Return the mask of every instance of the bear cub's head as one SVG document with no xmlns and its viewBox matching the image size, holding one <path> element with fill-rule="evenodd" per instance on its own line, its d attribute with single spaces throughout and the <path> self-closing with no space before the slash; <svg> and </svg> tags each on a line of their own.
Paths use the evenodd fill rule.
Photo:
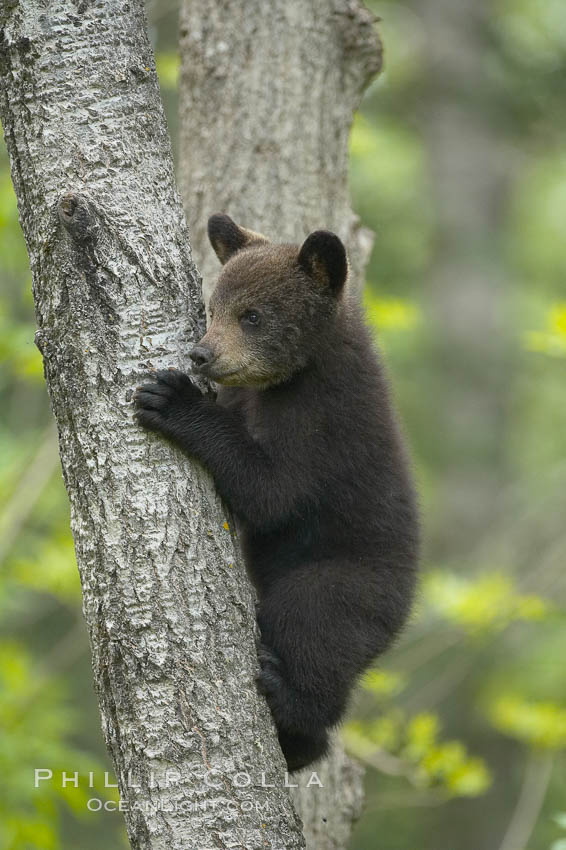
<svg viewBox="0 0 566 850">
<path fill-rule="evenodd" d="M 288 380 L 307 365 L 334 324 L 347 276 L 348 266 L 344 246 L 336 235 L 327 231 L 317 231 L 309 235 L 302 246 L 286 244 L 276 245 L 260 234 L 240 227 L 228 215 L 216 214 L 209 219 L 208 232 L 211 243 L 223 266 L 209 305 L 211 323 L 206 334 L 191 352 L 194 368 L 199 372 L 224 385 L 266 388 Z"/>
</svg>

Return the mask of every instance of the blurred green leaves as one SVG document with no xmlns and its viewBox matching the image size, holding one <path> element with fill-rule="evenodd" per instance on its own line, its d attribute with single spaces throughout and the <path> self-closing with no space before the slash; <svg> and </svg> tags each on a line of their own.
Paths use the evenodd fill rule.
<svg viewBox="0 0 566 850">
<path fill-rule="evenodd" d="M 367 319 L 380 333 L 384 331 L 405 331 L 414 329 L 420 318 L 418 307 L 407 299 L 377 297 L 368 286 L 364 293 L 364 303 Z"/>
<path fill-rule="evenodd" d="M 180 60 L 178 52 L 168 51 L 161 51 L 156 54 L 156 68 L 161 89 L 175 89 L 178 83 L 180 68 Z"/>
<path fill-rule="evenodd" d="M 566 748 L 566 705 L 562 706 L 550 701 L 531 701 L 516 695 L 505 695 L 496 700 L 491 708 L 490 715 L 491 720 L 495 727 L 505 734 L 531 746 L 555 750 Z"/>
<path fill-rule="evenodd" d="M 80 599 L 80 585 L 72 538 L 67 528 L 61 528 L 48 537 L 37 540 L 26 556 L 14 559 L 10 566 L 10 576 L 21 588 L 51 594 L 60 600 L 74 606 Z"/>
<path fill-rule="evenodd" d="M 552 68 L 559 66 L 564 57 L 564 46 L 566 42 L 566 27 L 563 0 L 498 0 L 496 7 L 499 16 L 498 23 L 501 36 L 513 51 L 520 55 L 523 61 L 535 66 L 545 65 Z"/>
<path fill-rule="evenodd" d="M 361 684 L 365 696 L 361 701 L 359 716 L 348 724 L 344 738 L 352 753 L 385 776 L 401 778 L 415 789 L 432 794 L 428 801 L 446 802 L 455 797 L 475 797 L 485 794 L 492 786 L 493 776 L 488 757 L 471 753 L 465 741 L 443 738 L 441 711 L 423 710 L 414 713 L 409 707 L 415 704 L 414 669 L 413 676 L 403 670 L 403 652 L 398 659 L 400 669 L 375 668 L 364 675 Z M 440 665 L 439 683 L 451 668 L 450 661 L 440 661 L 452 650 L 464 670 L 464 679 L 457 675 L 454 681 L 462 684 L 466 675 L 465 655 L 475 647 L 484 651 L 519 625 L 533 636 L 539 623 L 551 623 L 555 613 L 554 606 L 536 594 L 523 592 L 505 571 L 478 572 L 472 578 L 445 570 L 430 570 L 424 579 L 416 627 L 417 633 L 446 632 L 446 640 L 420 655 L 426 664 L 436 660 Z M 479 724 L 488 725 L 521 745 L 555 751 L 566 747 L 566 709 L 557 701 L 521 697 L 505 688 L 515 680 L 502 670 L 495 680 L 486 677 L 484 689 L 479 689 L 474 703 L 469 708 Z M 424 692 L 434 695 L 436 688 L 428 689 L 426 682 Z"/>
<path fill-rule="evenodd" d="M 566 154 L 560 149 L 550 151 L 547 156 L 535 157 L 526 164 L 519 182 L 515 187 L 508 234 L 510 258 L 518 274 L 524 277 L 533 288 L 548 298 L 559 293 L 564 293 L 564 282 L 566 278 L 566 241 L 563 234 L 563 218 L 566 205 Z"/>
<path fill-rule="evenodd" d="M 376 232 L 374 249 L 368 270 L 368 278 L 371 282 L 371 292 L 390 293 L 405 283 L 408 291 L 415 275 L 422 271 L 430 258 L 431 207 L 427 199 L 429 194 L 422 148 L 414 134 L 402 126 L 384 118 L 378 123 L 371 123 L 360 113 L 354 119 L 350 143 L 350 177 L 353 193 L 357 199 L 356 210 L 366 225 Z"/>
<path fill-rule="evenodd" d="M 432 571 L 425 576 L 423 592 L 432 612 L 473 635 L 504 629 L 514 621 L 541 621 L 549 611 L 549 604 L 537 595 L 520 593 L 509 576 L 500 572 L 487 573 L 472 580 L 457 574 L 438 571 Z"/>
<path fill-rule="evenodd" d="M 542 330 L 533 330 L 525 332 L 525 346 L 529 351 L 541 353 L 551 356 L 566 357 L 566 303 L 559 303 L 554 305 L 547 311 L 546 318 L 546 327 Z"/>
<path fill-rule="evenodd" d="M 406 678 L 401 673 L 380 669 L 373 669 L 365 673 L 361 681 L 361 687 L 365 690 L 374 695 L 378 700 L 395 696 L 402 691 L 406 684 Z"/>
<path fill-rule="evenodd" d="M 81 718 L 77 709 L 71 707 L 68 691 L 60 678 L 43 674 L 37 670 L 27 648 L 13 641 L 3 640 L 0 644 L 0 777 L 2 789 L 0 796 L 0 846 L 6 850 L 58 850 L 62 807 L 68 807 L 76 817 L 83 819 L 88 816 L 86 787 L 62 786 L 60 772 L 54 771 L 54 781 L 40 784 L 38 788 L 34 787 L 35 769 L 63 765 L 70 771 L 79 771 L 86 775 L 89 771 L 102 770 L 99 760 L 68 743 L 69 735 L 80 728 Z"/>
<path fill-rule="evenodd" d="M 439 800 L 447 800 L 454 796 L 471 797 L 484 793 L 491 783 L 490 771 L 483 759 L 469 755 L 466 746 L 458 741 L 445 741 L 440 738 L 441 727 L 439 717 L 430 713 L 421 713 L 409 718 L 401 709 L 389 709 L 367 724 L 357 721 L 349 723 L 344 733 L 347 746 L 354 755 L 386 774 L 404 776 L 413 787 L 420 789 L 432 789 L 440 794 Z"/>
<path fill-rule="evenodd" d="M 34 343 L 35 325 L 30 322 L 15 322 L 6 305 L 0 299 L 0 361 L 2 365 L 2 380 L 6 382 L 10 376 L 14 379 L 20 379 L 36 381 L 43 381 L 43 365 L 40 353 Z"/>
<path fill-rule="evenodd" d="M 554 815 L 554 820 L 561 830 L 566 830 L 566 812 L 562 812 Z M 566 850 L 566 837 L 556 840 L 551 846 L 549 850 Z"/>
<path fill-rule="evenodd" d="M 458 81 L 430 80 L 427 74 L 427 38 L 421 4 L 372 0 L 386 47 L 385 73 L 375 82 L 354 122 L 351 139 L 350 177 L 355 211 L 376 236 L 364 293 L 368 319 L 383 346 L 412 445 L 425 517 L 425 575 L 412 627 L 384 662 L 393 668 L 372 670 L 364 679 L 357 714 L 347 730 L 348 746 L 370 767 L 368 809 L 378 800 L 366 848 L 375 846 L 375 833 L 384 834 L 387 850 L 418 846 L 440 850 L 499 846 L 498 831 L 515 802 L 526 749 L 563 756 L 565 736 L 564 603 L 566 400 L 564 373 L 566 350 L 566 176 L 564 86 L 566 70 L 566 19 L 563 0 L 498 0 L 488 10 L 490 34 L 481 63 L 485 74 L 476 90 L 474 66 L 470 104 L 461 97 L 457 105 L 473 120 L 502 128 L 505 138 L 497 155 L 519 163 L 504 196 L 491 199 L 501 208 L 502 229 L 481 245 L 486 255 L 465 259 L 496 268 L 498 318 L 492 329 L 510 341 L 497 365 L 505 376 L 494 423 L 507 416 L 504 444 L 494 459 L 473 455 L 474 433 L 451 449 L 451 433 L 434 427 L 434 411 L 451 404 L 453 362 L 462 354 L 457 348 L 442 360 L 434 360 L 424 343 L 428 334 L 453 330 L 436 321 L 450 286 L 442 293 L 433 272 L 437 251 L 454 250 L 453 235 L 438 227 L 436 187 L 438 177 L 458 182 L 458 170 L 431 174 L 430 140 L 422 131 L 422 119 L 444 85 L 457 87 Z M 43 467 L 41 449 L 51 420 L 34 333 L 30 273 L 4 150 L 0 152 L 0 549 L 5 548 L 0 584 L 0 773 L 6 787 L 0 798 L 0 846 L 15 850 L 79 847 L 83 850 L 119 845 L 118 831 L 105 820 L 84 820 L 84 792 L 55 783 L 35 791 L 29 770 L 35 766 L 87 771 L 108 768 L 102 749 L 86 654 L 72 667 L 73 647 L 87 649 L 79 633 L 80 591 L 69 528 L 68 506 L 57 462 Z M 458 529 L 446 528 L 453 548 L 441 549 L 426 536 L 436 493 L 450 485 L 467 510 L 475 511 L 471 486 L 496 471 L 508 482 L 492 524 L 472 552 L 459 545 Z M 550 814 L 563 807 L 564 786 L 556 769 L 546 812 L 527 846 L 537 850 L 564 850 L 566 839 L 558 836 Z M 173 103 L 180 70 L 173 37 L 159 42 L 156 64 L 166 107 Z M 407 814 L 412 789 L 425 789 L 442 810 Z M 383 787 L 401 788 L 400 816 L 393 820 L 379 801 Z M 488 380 L 480 359 L 459 372 L 473 385 Z M 497 96 L 485 90 L 486 78 L 498 80 Z M 473 403 L 486 403 L 485 417 L 490 417 L 489 400 L 476 392 Z M 458 11 L 456 0 L 446 6 L 449 23 Z M 496 825 L 493 833 L 480 832 L 485 820 Z M 468 464 L 465 476 L 453 467 Z"/>
</svg>

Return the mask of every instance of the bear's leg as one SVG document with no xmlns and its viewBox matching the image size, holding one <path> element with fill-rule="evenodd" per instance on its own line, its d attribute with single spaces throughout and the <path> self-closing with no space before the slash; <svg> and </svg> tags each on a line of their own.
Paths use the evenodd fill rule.
<svg viewBox="0 0 566 850">
<path fill-rule="evenodd" d="M 323 730 L 318 736 L 289 733 L 282 730 L 278 730 L 278 734 L 279 742 L 287 763 L 288 772 L 294 772 L 304 768 L 323 757 L 327 754 L 329 747 L 329 739 L 327 731 Z"/>
<path fill-rule="evenodd" d="M 305 692 L 299 693 L 292 686 L 283 672 L 284 668 L 284 661 L 264 644 L 259 644 L 258 655 L 261 670 L 257 678 L 258 689 L 266 698 L 276 722 L 280 746 L 283 752 L 290 772 L 300 770 L 326 754 L 329 746 L 326 718 L 318 717 L 318 697 Z"/>
<path fill-rule="evenodd" d="M 383 581 L 378 581 L 377 570 L 363 565 L 336 561 L 327 561 L 302 566 L 275 580 L 261 599 L 258 614 L 262 643 L 259 652 L 261 670 L 258 679 L 258 686 L 265 695 L 278 728 L 281 743 L 291 770 L 304 766 L 325 753 L 327 746 L 327 729 L 339 722 L 345 711 L 349 694 L 356 677 L 387 644 L 388 597 L 383 595 Z"/>
</svg>

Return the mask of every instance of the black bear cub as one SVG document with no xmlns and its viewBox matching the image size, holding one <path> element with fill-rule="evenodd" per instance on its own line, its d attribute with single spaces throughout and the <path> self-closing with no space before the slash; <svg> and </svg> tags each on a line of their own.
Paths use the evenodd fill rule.
<svg viewBox="0 0 566 850">
<path fill-rule="evenodd" d="M 190 354 L 196 371 L 221 384 L 216 403 L 200 392 L 186 375 L 173 369 L 158 372 L 136 392 L 137 418 L 142 425 L 167 437 L 209 468 L 220 494 L 237 519 L 247 568 L 259 595 L 258 622 L 261 635 L 259 687 L 270 705 L 289 770 L 301 769 L 327 752 L 329 729 L 341 721 L 354 680 L 391 642 L 408 616 L 414 590 L 418 545 L 418 527 L 415 497 L 386 382 L 355 296 L 345 288 L 348 269 L 345 250 L 337 235 L 324 231 L 313 232 L 301 246 L 272 244 L 264 236 L 237 226 L 227 215 L 217 214 L 209 219 L 209 237 L 215 252 L 224 265 L 210 302 L 211 327 Z"/>
</svg>

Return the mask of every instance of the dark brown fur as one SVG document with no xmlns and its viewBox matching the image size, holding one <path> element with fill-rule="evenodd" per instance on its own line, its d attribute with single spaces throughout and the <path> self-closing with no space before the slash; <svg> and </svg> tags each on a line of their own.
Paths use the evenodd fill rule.
<svg viewBox="0 0 566 850">
<path fill-rule="evenodd" d="M 389 644 L 406 620 L 412 599 L 417 561 L 418 529 L 414 494 L 384 375 L 357 305 L 343 296 L 347 267 L 343 246 L 335 235 L 318 230 L 301 246 L 267 244 L 264 237 L 239 229 L 227 216 L 213 216 L 209 228 L 212 243 L 225 264 L 211 300 L 212 324 L 192 354 L 198 370 L 222 384 L 216 404 L 201 395 L 185 374 L 170 370 L 158 374 L 158 380 L 137 390 L 138 417 L 144 426 L 163 433 L 209 467 L 219 492 L 240 522 L 246 565 L 259 595 L 258 620 L 262 638 L 259 684 L 270 705 L 290 770 L 300 769 L 325 753 L 328 741 L 327 730 L 341 720 L 354 680 Z"/>
</svg>

